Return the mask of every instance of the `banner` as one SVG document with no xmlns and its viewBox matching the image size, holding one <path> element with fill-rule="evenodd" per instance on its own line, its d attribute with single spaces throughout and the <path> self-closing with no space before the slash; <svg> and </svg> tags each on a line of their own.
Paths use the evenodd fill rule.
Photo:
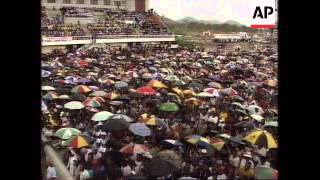
<svg viewBox="0 0 320 180">
<path fill-rule="evenodd" d="M 61 42 L 72 41 L 72 37 L 44 37 L 41 39 L 45 42 Z"/>
</svg>

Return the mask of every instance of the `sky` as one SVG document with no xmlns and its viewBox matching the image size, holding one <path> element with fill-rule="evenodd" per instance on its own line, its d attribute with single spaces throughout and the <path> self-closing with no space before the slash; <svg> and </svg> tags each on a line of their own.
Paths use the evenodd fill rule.
<svg viewBox="0 0 320 180">
<path fill-rule="evenodd" d="M 242 24 L 246 25 L 250 25 L 250 17 L 253 15 L 249 8 L 253 0 L 149 0 L 149 8 L 153 8 L 159 15 L 167 17 L 174 20 L 178 20 L 188 16 L 193 17 L 200 20 L 216 20 L 224 22 L 229 20 L 233 20 L 237 21 Z"/>
</svg>

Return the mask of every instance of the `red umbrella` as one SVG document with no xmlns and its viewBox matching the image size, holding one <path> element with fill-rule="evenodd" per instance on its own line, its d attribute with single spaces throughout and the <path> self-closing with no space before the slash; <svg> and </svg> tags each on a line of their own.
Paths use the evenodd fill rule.
<svg viewBox="0 0 320 180">
<path fill-rule="evenodd" d="M 153 88 L 149 86 L 144 86 L 146 87 L 141 87 L 137 89 L 137 92 L 143 95 L 155 95 L 156 93 L 156 92 Z"/>
<path fill-rule="evenodd" d="M 89 63 L 87 61 L 83 60 L 79 61 L 79 66 L 82 67 L 89 66 Z"/>
</svg>

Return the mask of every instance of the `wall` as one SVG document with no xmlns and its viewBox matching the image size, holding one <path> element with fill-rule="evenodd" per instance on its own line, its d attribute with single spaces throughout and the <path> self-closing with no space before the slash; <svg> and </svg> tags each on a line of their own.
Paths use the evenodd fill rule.
<svg viewBox="0 0 320 180">
<path fill-rule="evenodd" d="M 127 10 L 130 11 L 135 11 L 135 0 L 127 0 L 126 4 L 127 2 Z"/>
</svg>

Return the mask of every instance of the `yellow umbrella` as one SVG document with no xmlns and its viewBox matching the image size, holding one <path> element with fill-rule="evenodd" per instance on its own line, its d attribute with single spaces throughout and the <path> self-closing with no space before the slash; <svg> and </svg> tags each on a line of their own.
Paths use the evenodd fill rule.
<svg viewBox="0 0 320 180">
<path fill-rule="evenodd" d="M 251 144 L 265 147 L 269 149 L 274 148 L 278 148 L 277 142 L 276 141 L 270 133 L 265 130 L 259 129 L 257 129 L 257 130 L 247 135 L 244 139 L 245 140 L 251 143 Z"/>
<path fill-rule="evenodd" d="M 152 80 L 147 84 L 150 86 L 157 88 L 168 88 L 165 84 L 157 80 Z"/>
<path fill-rule="evenodd" d="M 142 120 L 143 123 L 147 125 L 152 125 L 153 126 L 157 125 L 156 121 L 156 117 L 153 115 L 152 114 L 149 118 L 148 115 L 149 114 L 145 113 L 140 116 Z"/>
<path fill-rule="evenodd" d="M 202 102 L 201 101 L 195 98 L 190 98 L 188 99 L 187 100 L 186 98 L 185 103 L 189 103 L 190 102 L 194 105 L 198 105 Z"/>
<path fill-rule="evenodd" d="M 222 139 L 216 138 L 211 138 L 210 140 L 210 144 L 219 151 L 222 149 L 225 143 Z"/>
<path fill-rule="evenodd" d="M 171 89 L 179 95 L 183 97 L 183 91 L 180 89 L 176 87 Z"/>
<path fill-rule="evenodd" d="M 196 96 L 196 93 L 194 91 L 190 90 L 184 90 L 183 93 L 185 95 Z"/>
</svg>

